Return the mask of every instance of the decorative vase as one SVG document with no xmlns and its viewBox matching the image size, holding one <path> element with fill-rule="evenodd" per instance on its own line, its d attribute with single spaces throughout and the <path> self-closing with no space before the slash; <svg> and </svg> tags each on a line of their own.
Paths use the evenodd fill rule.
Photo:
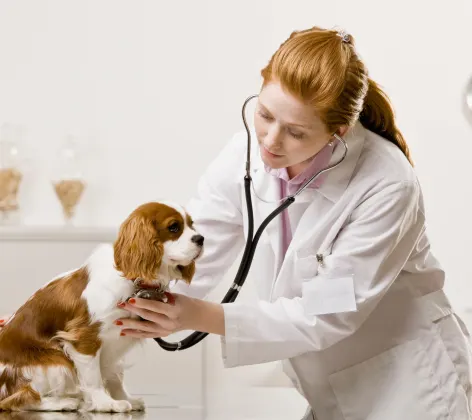
<svg viewBox="0 0 472 420">
<path fill-rule="evenodd" d="M 76 213 L 77 207 L 83 196 L 86 186 L 84 175 L 80 160 L 78 142 L 76 138 L 72 136 L 67 136 L 65 141 L 59 152 L 58 159 L 54 175 L 52 181 L 55 193 L 61 205 L 65 223 L 68 224 L 73 224 L 73 220 Z"/>
<path fill-rule="evenodd" d="M 1 126 L 0 133 L 0 223 L 5 224 L 17 223 L 19 216 L 19 200 L 18 196 L 21 183 L 23 179 L 23 171 L 21 166 L 19 144 L 21 134 L 21 130 L 20 126 L 5 123 Z"/>
</svg>

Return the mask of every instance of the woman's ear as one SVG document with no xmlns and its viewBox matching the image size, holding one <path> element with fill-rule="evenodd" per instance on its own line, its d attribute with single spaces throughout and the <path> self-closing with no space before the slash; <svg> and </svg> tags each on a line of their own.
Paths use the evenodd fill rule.
<svg viewBox="0 0 472 420">
<path fill-rule="evenodd" d="M 182 280 L 183 280 L 188 284 L 190 284 L 193 277 L 195 273 L 195 262 L 191 262 L 189 265 L 185 266 L 180 266 L 178 267 L 182 275 Z"/>
<path fill-rule="evenodd" d="M 136 215 L 131 215 L 120 227 L 117 240 L 114 245 L 114 252 L 115 266 L 117 270 L 122 272 L 125 278 L 132 280 L 138 278 L 149 281 L 156 279 L 158 270 L 161 264 L 163 253 L 163 246 L 160 242 L 154 226 L 142 216 Z"/>
<path fill-rule="evenodd" d="M 336 134 L 341 137 L 343 137 L 347 132 L 349 128 L 347 125 L 343 125 L 339 127 L 337 131 L 336 129 Z"/>
</svg>

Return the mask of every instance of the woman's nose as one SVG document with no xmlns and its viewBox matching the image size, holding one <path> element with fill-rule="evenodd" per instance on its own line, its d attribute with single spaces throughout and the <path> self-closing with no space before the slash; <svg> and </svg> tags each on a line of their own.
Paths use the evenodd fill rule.
<svg viewBox="0 0 472 420">
<path fill-rule="evenodd" d="M 266 146 L 267 147 L 274 151 L 281 148 L 282 142 L 282 133 L 276 128 L 274 128 L 269 130 L 267 134 L 264 142 Z"/>
</svg>

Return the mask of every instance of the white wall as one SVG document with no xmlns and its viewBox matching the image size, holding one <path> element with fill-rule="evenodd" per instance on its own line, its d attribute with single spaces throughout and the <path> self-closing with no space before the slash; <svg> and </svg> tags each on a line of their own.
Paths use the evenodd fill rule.
<svg viewBox="0 0 472 420">
<path fill-rule="evenodd" d="M 271 54 L 292 31 L 314 25 L 343 27 L 355 36 L 359 51 L 370 69 L 372 77 L 385 87 L 395 105 L 399 125 L 409 142 L 425 194 L 429 230 L 434 249 L 448 273 L 448 289 L 454 301 L 463 306 L 470 301 L 472 272 L 468 237 L 472 235 L 470 190 L 472 142 L 472 127 L 463 114 L 463 89 L 472 73 L 470 34 L 472 3 L 468 0 L 433 2 L 425 0 L 388 2 L 339 0 L 333 1 L 294 0 L 290 2 L 253 0 L 225 1 L 208 0 L 176 2 L 136 0 L 51 1 L 41 0 L 0 0 L 0 122 L 20 122 L 28 128 L 24 148 L 31 165 L 21 191 L 24 222 L 29 224 L 60 223 L 60 210 L 49 183 L 51 159 L 64 133 L 77 132 L 83 142 L 89 186 L 77 217 L 77 224 L 107 225 L 119 223 L 133 207 L 147 200 L 162 196 L 184 202 L 194 193 L 198 176 L 233 132 L 243 128 L 239 110 L 244 99 L 259 88 L 261 67 L 265 65 Z M 244 368 L 222 372 L 217 341 L 211 337 L 212 353 L 210 364 L 213 383 L 230 385 L 256 381 L 256 372 L 265 376 L 265 367 Z M 248 299 L 253 295 L 249 277 L 244 296 Z"/>
</svg>

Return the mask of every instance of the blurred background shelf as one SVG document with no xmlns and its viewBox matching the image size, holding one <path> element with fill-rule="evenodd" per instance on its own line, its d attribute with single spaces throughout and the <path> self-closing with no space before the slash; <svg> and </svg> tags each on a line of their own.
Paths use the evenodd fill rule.
<svg viewBox="0 0 472 420">
<path fill-rule="evenodd" d="M 65 226 L 58 226 L 52 225 L 48 226 L 36 225 L 22 225 L 20 226 L 0 226 L 0 239 L 7 241 L 21 241 L 25 240 L 38 241 L 67 241 L 65 242 L 77 241 L 96 242 L 94 241 L 113 242 L 118 232 L 118 228 L 109 227 Z"/>
</svg>

